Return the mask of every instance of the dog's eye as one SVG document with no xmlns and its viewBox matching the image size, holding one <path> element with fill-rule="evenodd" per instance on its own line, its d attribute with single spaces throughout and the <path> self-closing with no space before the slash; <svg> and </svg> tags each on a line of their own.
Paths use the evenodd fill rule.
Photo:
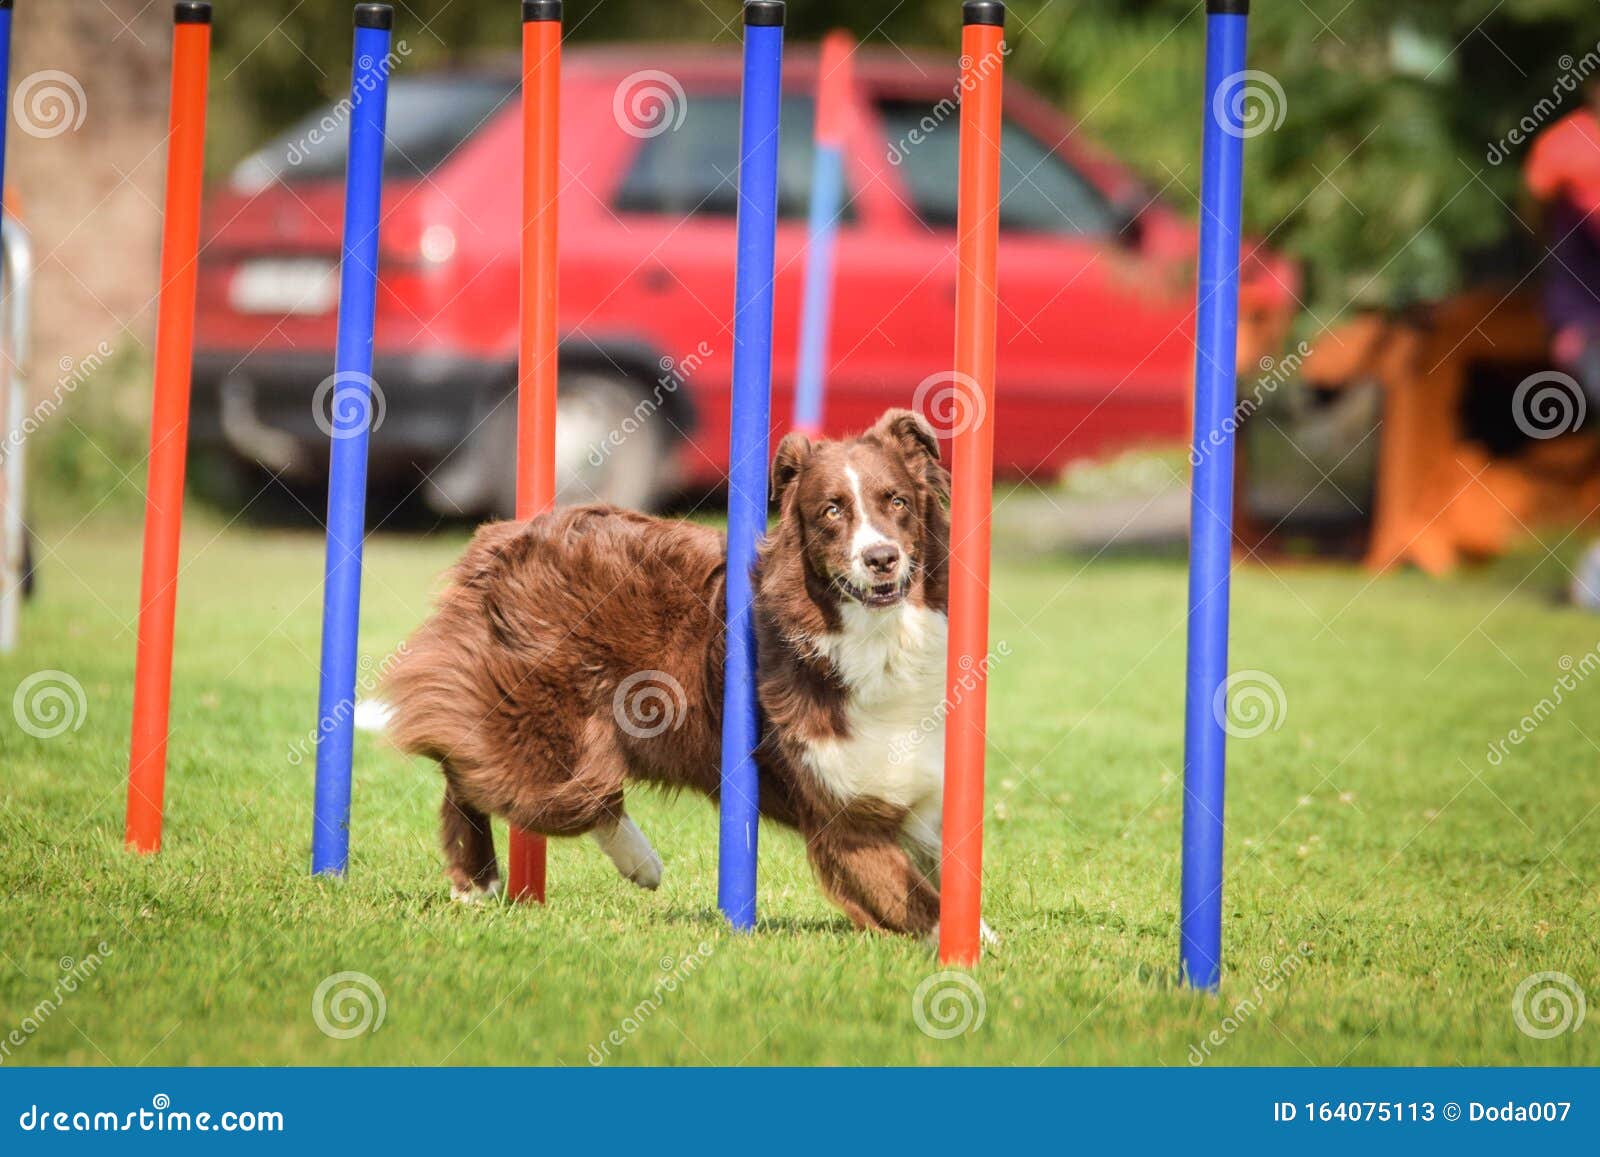
<svg viewBox="0 0 1600 1157">
<path fill-rule="evenodd" d="M 903 497 L 897 495 L 891 498 L 890 504 L 893 509 L 898 511 L 906 509 L 908 505 L 907 500 Z"/>
<path fill-rule="evenodd" d="M 823 512 L 823 516 L 830 521 L 835 520 L 841 517 L 843 512 L 841 506 L 835 502 L 827 506 Z"/>
</svg>

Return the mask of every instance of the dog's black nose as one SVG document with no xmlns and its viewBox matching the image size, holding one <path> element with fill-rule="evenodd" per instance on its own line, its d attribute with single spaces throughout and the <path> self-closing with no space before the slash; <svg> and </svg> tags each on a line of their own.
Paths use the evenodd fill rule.
<svg viewBox="0 0 1600 1157">
<path fill-rule="evenodd" d="M 880 543 L 872 546 L 863 551 L 862 560 L 872 574 L 885 579 L 892 578 L 899 566 L 901 555 L 899 548 L 892 543 Z"/>
</svg>

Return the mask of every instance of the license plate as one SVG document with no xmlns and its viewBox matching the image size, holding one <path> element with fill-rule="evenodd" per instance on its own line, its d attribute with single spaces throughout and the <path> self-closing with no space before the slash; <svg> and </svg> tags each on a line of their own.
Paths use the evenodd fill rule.
<svg viewBox="0 0 1600 1157">
<path fill-rule="evenodd" d="M 252 261 L 242 265 L 233 277 L 230 287 L 230 303 L 235 310 L 242 313 L 284 315 L 318 315 L 327 313 L 335 307 L 338 295 L 337 264 L 324 259 L 276 259 Z"/>
</svg>

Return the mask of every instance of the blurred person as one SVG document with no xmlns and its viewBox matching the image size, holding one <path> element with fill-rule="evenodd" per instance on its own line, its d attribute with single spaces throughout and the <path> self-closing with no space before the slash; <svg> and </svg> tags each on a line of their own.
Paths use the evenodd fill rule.
<svg viewBox="0 0 1600 1157">
<path fill-rule="evenodd" d="M 1544 310 L 1552 336 L 1552 351 L 1557 364 L 1576 379 L 1582 389 L 1590 412 L 1600 412 L 1600 76 L 1586 82 L 1583 106 L 1560 119 L 1538 137 L 1528 155 L 1523 174 L 1527 188 L 1542 208 L 1543 224 L 1551 254 L 1545 270 Z M 1592 543 L 1577 568 L 1571 587 L 1572 601 L 1591 610 L 1600 610 L 1600 543 Z"/>
<path fill-rule="evenodd" d="M 1579 379 L 1591 404 L 1600 399 L 1600 77 L 1590 79 L 1584 87 L 1584 104 L 1552 125 L 1535 140 L 1523 169 L 1526 187 L 1541 206 L 1544 229 L 1552 255 L 1545 268 L 1544 306 L 1557 362 Z"/>
</svg>

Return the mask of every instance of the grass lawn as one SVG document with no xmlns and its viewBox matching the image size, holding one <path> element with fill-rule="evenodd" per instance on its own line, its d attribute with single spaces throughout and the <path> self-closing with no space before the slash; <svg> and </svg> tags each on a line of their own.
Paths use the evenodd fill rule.
<svg viewBox="0 0 1600 1157">
<path fill-rule="evenodd" d="M 1267 672 L 1284 691 L 1280 727 L 1231 743 L 1225 981 L 1220 1001 L 1175 986 L 1185 582 L 1176 559 L 1000 562 L 993 637 L 1010 648 L 991 673 L 987 918 L 1005 941 L 978 971 L 983 1022 L 947 1040 L 918 1029 L 913 993 L 939 967 L 917 943 L 859 935 L 819 897 L 795 836 L 768 829 L 762 851 L 761 928 L 731 936 L 715 913 L 715 815 L 703 802 L 637 793 L 629 806 L 666 861 L 665 884 L 653 895 L 627 885 L 588 841 L 553 846 L 550 905 L 467 908 L 449 901 L 435 848 L 437 772 L 358 737 L 352 871 L 344 882 L 308 878 L 312 773 L 305 738 L 315 722 L 322 542 L 309 533 L 228 527 L 199 512 L 186 530 L 164 853 L 136 860 L 120 847 L 138 570 L 138 536 L 127 520 L 43 526 L 42 595 L 25 617 L 23 649 L 0 662 L 4 698 L 36 671 L 67 672 L 87 704 L 76 730 L 42 739 L 1 715 L 0 1041 L 3 1064 L 592 1064 L 725 1064 L 1600 1064 L 1600 1017 L 1545 1040 L 1519 1030 L 1512 995 L 1530 973 L 1565 972 L 1600 1004 L 1600 682 L 1574 692 L 1503 758 L 1488 753 L 1600 640 L 1600 620 L 1553 604 L 1565 570 L 1540 550 L 1449 582 L 1314 566 L 1241 568 L 1235 582 L 1234 669 Z M 369 546 L 363 648 L 378 661 L 419 621 L 438 576 L 465 540 L 380 535 Z M 342 1040 L 323 1033 L 312 1013 L 318 984 L 338 972 L 362 972 L 383 992 L 382 1027 Z"/>
</svg>

